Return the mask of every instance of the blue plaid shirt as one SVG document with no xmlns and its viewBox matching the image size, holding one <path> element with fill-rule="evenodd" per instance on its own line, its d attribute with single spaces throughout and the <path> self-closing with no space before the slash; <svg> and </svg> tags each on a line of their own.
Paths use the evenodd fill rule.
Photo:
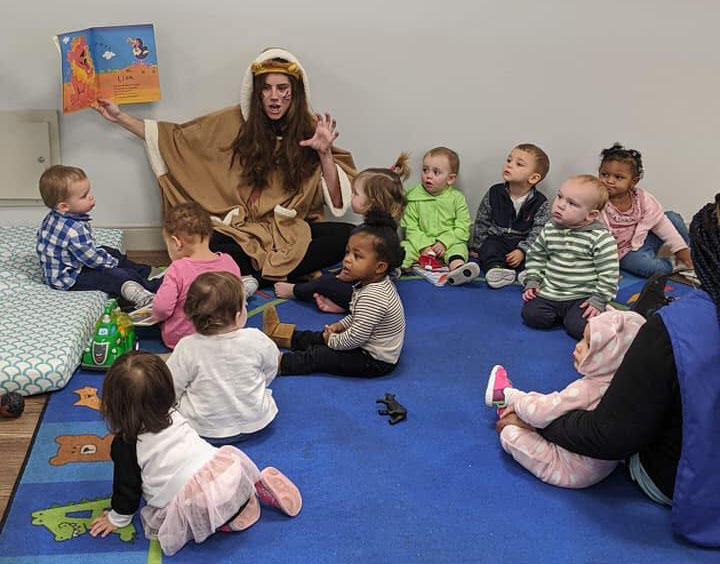
<svg viewBox="0 0 720 564">
<path fill-rule="evenodd" d="M 96 247 L 88 214 L 62 213 L 52 210 L 44 219 L 38 232 L 36 249 L 43 269 L 43 279 L 46 284 L 57 289 L 68 289 L 74 285 L 83 266 L 99 270 L 111 269 L 118 266 L 118 260 L 103 249 Z"/>
</svg>

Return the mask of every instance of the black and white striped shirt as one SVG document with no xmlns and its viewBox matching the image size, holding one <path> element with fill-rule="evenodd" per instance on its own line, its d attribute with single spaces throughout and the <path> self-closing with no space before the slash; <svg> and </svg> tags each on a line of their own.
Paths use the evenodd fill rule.
<svg viewBox="0 0 720 564">
<path fill-rule="evenodd" d="M 355 288 L 350 303 L 350 314 L 338 322 L 346 329 L 342 332 L 330 335 L 328 346 L 336 350 L 350 350 L 358 348 L 364 349 L 375 359 L 394 364 L 398 361 L 403 346 L 405 330 L 405 320 L 403 306 L 394 283 L 386 276 L 383 280 Z"/>
</svg>

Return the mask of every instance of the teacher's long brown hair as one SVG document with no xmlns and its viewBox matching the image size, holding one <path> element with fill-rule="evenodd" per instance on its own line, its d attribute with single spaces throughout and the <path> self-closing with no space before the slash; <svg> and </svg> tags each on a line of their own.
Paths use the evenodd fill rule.
<svg viewBox="0 0 720 564">
<path fill-rule="evenodd" d="M 268 176 L 273 169 L 279 169 L 286 192 L 293 193 L 314 173 L 319 163 L 319 158 L 315 150 L 307 147 L 300 147 L 299 142 L 313 137 L 316 124 L 315 117 L 309 112 L 303 82 L 291 75 L 287 75 L 290 81 L 292 99 L 286 115 L 276 122 L 268 118 L 263 110 L 261 98 L 267 75 L 254 76 L 253 93 L 246 123 L 242 126 L 232 145 L 233 155 L 232 164 L 236 158 L 242 167 L 244 180 L 251 186 L 263 189 L 268 183 Z M 279 143 L 275 140 L 282 138 Z"/>
</svg>

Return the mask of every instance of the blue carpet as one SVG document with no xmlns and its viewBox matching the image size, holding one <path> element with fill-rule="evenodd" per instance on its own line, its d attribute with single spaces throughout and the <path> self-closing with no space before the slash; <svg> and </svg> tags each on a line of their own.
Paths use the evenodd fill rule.
<svg viewBox="0 0 720 564">
<path fill-rule="evenodd" d="M 244 533 L 214 535 L 201 545 L 189 544 L 173 558 L 161 557 L 145 539 L 137 517 L 133 530 L 104 539 L 91 539 L 84 526 L 92 509 L 100 510 L 104 502 L 64 509 L 38 514 L 48 508 L 107 498 L 111 491 L 111 462 L 50 464 L 58 450 L 55 438 L 61 435 L 97 435 L 99 440 L 107 434 L 95 409 L 75 405 L 78 389 L 101 386 L 102 375 L 79 371 L 65 389 L 52 395 L 0 537 L 0 562 L 160 562 L 235 562 L 245 558 L 260 562 L 364 563 L 373 562 L 619 562 L 647 563 L 718 562 L 718 553 L 689 547 L 672 538 L 669 511 L 650 502 L 620 469 L 600 484 L 586 490 L 572 491 L 551 487 L 536 480 L 501 450 L 494 428 L 495 412 L 482 404 L 486 376 L 494 363 L 504 363 L 517 387 L 547 392 L 564 386 L 575 377 L 570 354 L 575 342 L 561 330 L 535 331 L 522 326 L 520 286 L 493 291 L 480 282 L 461 288 L 436 288 L 422 280 L 403 280 L 397 284 L 409 319 L 406 343 L 399 368 L 391 376 L 370 380 L 323 376 L 278 377 L 272 385 L 280 413 L 267 432 L 240 445 L 260 466 L 273 465 L 283 470 L 300 486 L 305 508 L 294 520 L 268 509 L 256 525 Z M 317 329 L 341 316 L 322 314 L 306 303 L 284 302 L 277 307 L 282 321 Z M 409 411 L 408 420 L 392 427 L 377 412 L 376 399 L 393 392 Z M 260 316 L 254 316 L 248 325 L 260 326 Z M 74 527 L 63 523 L 75 518 Z"/>
</svg>

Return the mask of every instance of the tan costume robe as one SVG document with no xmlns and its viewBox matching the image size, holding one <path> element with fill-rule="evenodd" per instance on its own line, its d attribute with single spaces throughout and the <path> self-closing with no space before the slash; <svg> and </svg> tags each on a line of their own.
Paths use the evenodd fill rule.
<svg viewBox="0 0 720 564">
<path fill-rule="evenodd" d="M 333 208 L 328 190 L 322 177 L 320 163 L 312 176 L 306 180 L 296 193 L 288 195 L 283 188 L 281 175 L 275 171 L 271 172 L 266 186 L 255 201 L 247 205 L 253 188 L 242 179 L 240 164 L 236 161 L 231 168 L 232 152 L 231 145 L 244 121 L 239 105 L 181 124 L 145 121 L 146 147 L 151 164 L 158 178 L 165 208 L 187 201 L 199 202 L 214 218 L 214 229 L 233 238 L 253 261 L 254 265 L 265 279 L 282 279 L 298 265 L 305 255 L 311 239 L 309 222 L 322 221 L 324 201 L 334 215 L 339 216 L 346 211 L 350 201 L 350 180 L 356 173 L 351 153 L 333 147 L 333 155 L 337 166 L 343 201 L 342 208 Z"/>
</svg>

